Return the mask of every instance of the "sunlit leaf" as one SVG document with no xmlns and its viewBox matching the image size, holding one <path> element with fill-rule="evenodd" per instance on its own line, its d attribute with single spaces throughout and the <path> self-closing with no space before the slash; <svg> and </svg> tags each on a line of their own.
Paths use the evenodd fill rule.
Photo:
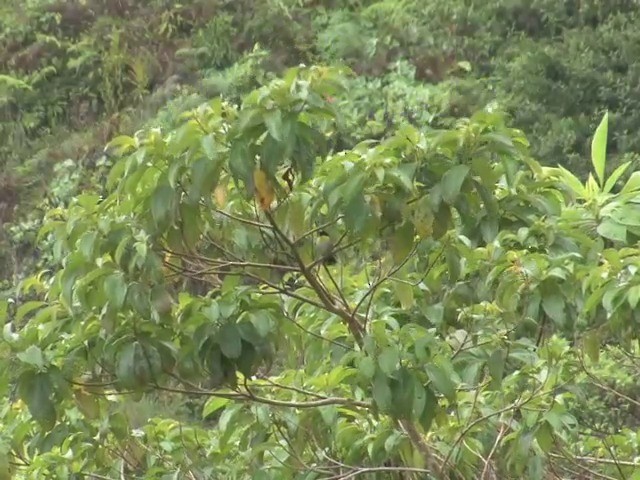
<svg viewBox="0 0 640 480">
<path fill-rule="evenodd" d="M 28 315 L 34 311 L 46 305 L 46 303 L 41 301 L 31 301 L 23 304 L 18 307 L 16 313 L 15 318 L 16 322 L 20 322 Z"/>
<path fill-rule="evenodd" d="M 616 183 L 620 178 L 626 171 L 631 164 L 631 162 L 629 161 L 622 164 L 615 169 L 609 177 L 606 182 L 603 188 L 603 193 L 608 193 L 612 190 Z"/>
<path fill-rule="evenodd" d="M 45 360 L 42 352 L 40 348 L 31 344 L 24 352 L 18 352 L 17 357 L 23 362 L 33 366 L 39 369 L 43 368 L 45 364 Z"/>
<path fill-rule="evenodd" d="M 623 225 L 609 219 L 605 219 L 597 226 L 597 232 L 602 236 L 608 239 L 615 241 L 625 242 L 627 238 L 627 228 Z"/>
<path fill-rule="evenodd" d="M 591 145 L 591 153 L 592 163 L 600 185 L 602 186 L 604 182 L 604 178 L 606 159 L 606 153 L 608 130 L 608 111 L 603 117 L 595 132 Z"/>
<path fill-rule="evenodd" d="M 226 398 L 216 397 L 212 397 L 208 399 L 203 408 L 202 414 L 202 418 L 206 418 L 221 409 L 225 407 L 230 401 L 230 400 Z"/>
</svg>

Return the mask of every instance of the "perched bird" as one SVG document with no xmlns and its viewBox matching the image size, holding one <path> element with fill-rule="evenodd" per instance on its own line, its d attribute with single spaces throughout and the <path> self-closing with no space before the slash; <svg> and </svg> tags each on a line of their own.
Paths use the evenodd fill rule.
<svg viewBox="0 0 640 480">
<path fill-rule="evenodd" d="M 322 259 L 323 263 L 326 265 L 333 265 L 337 263 L 335 255 L 333 251 L 334 249 L 334 245 L 332 239 L 326 231 L 322 230 L 318 232 L 318 236 L 315 247 L 316 249 L 318 260 Z"/>
</svg>

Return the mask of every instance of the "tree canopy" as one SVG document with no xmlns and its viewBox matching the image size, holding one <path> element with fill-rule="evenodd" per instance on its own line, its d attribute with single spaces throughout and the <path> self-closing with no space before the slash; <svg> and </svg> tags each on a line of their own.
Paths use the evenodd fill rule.
<svg viewBox="0 0 640 480">
<path fill-rule="evenodd" d="M 436 478 L 638 478 L 636 430 L 626 414 L 639 405 L 623 386 L 632 382 L 638 354 L 637 332 L 640 176 L 625 164 L 606 174 L 607 114 L 591 138 L 591 175 L 584 182 L 563 167 L 544 167 L 530 155 L 528 140 L 497 112 L 483 110 L 445 130 L 404 124 L 384 140 L 364 140 L 345 150 L 335 143 L 349 98 L 347 69 L 301 65 L 251 92 L 236 104 L 217 98 L 185 113 L 174 129 L 151 128 L 113 139 L 107 148 L 113 162 L 102 181 L 63 207 L 50 210 L 38 238 L 50 246 L 55 266 L 22 282 L 18 289 L 34 299 L 15 308 L 3 301 L 4 344 L 12 352 L 10 368 L 4 370 L 0 467 L 3 478 L 86 478 L 255 478 L 259 479 Z M 594 392 L 602 391 L 621 402 L 621 428 L 606 415 L 603 424 Z M 315 250 L 320 231 L 331 237 L 336 264 L 327 265 Z M 611 385 L 599 375 L 617 368 L 620 385 Z"/>
<path fill-rule="evenodd" d="M 0 479 L 320 479 L 640 480 L 639 444 L 640 404 L 638 325 L 640 222 L 638 82 L 639 0 L 495 0 L 488 2 L 417 0 L 146 0 L 5 0 L 0 3 L 0 318 Z"/>
</svg>

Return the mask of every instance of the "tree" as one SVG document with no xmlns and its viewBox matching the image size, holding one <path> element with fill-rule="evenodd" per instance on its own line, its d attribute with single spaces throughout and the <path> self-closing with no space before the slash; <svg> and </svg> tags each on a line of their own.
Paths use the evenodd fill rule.
<svg viewBox="0 0 640 480">
<path fill-rule="evenodd" d="M 565 169 L 542 167 L 528 155 L 526 139 L 494 112 L 480 112 L 449 130 L 420 130 L 407 125 L 382 141 L 363 141 L 349 151 L 332 152 L 332 136 L 340 123 L 345 72 L 326 67 L 299 67 L 248 95 L 240 107 L 216 99 L 185 115 L 183 125 L 169 133 L 156 129 L 116 138 L 108 147 L 119 156 L 101 190 L 83 193 L 69 208 L 51 211 L 40 236 L 52 239 L 59 270 L 29 279 L 20 289 L 41 293 L 41 299 L 20 305 L 5 329 L 4 339 L 15 356 L 3 384 L 16 384 L 17 400 L 3 406 L 0 467 L 31 479 L 47 474 L 62 478 L 266 478 L 551 478 L 544 475 L 635 475 L 633 432 L 595 436 L 576 423 L 577 399 L 606 341 L 617 340 L 634 352 L 640 284 L 634 274 L 638 253 L 640 183 L 636 172 L 613 194 L 628 165 L 605 177 L 606 116 L 593 139 L 593 176 L 583 185 Z M 321 230 L 331 237 L 337 262 L 331 266 L 318 257 L 314 244 Z M 615 442 L 615 457 L 601 459 L 606 442 Z"/>
</svg>

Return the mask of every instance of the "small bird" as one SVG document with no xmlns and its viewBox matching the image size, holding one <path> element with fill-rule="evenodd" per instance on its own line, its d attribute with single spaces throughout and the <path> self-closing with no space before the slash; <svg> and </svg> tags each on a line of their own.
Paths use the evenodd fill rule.
<svg viewBox="0 0 640 480">
<path fill-rule="evenodd" d="M 337 262 L 334 252 L 334 245 L 332 240 L 328 233 L 321 229 L 318 233 L 318 238 L 316 242 L 316 251 L 318 255 L 318 259 L 322 259 L 323 263 L 326 265 L 335 265 Z"/>
</svg>

